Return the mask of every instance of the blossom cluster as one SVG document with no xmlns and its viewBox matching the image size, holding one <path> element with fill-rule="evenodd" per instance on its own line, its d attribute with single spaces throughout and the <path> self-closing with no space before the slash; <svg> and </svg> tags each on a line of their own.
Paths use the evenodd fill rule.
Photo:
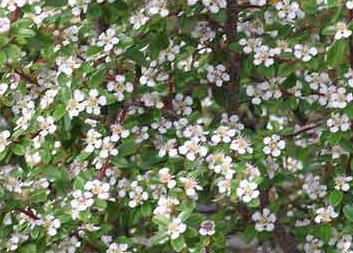
<svg viewBox="0 0 353 253">
<path fill-rule="evenodd" d="M 313 253 L 336 252 L 353 253 L 351 222 L 353 218 L 352 190 L 353 126 L 353 2 L 314 0 L 303 1 L 293 0 L 173 0 L 0 0 L 0 252 L 52 253 L 213 252 L 237 252 L 235 241 L 241 240 L 249 252 L 298 252 Z"/>
</svg>

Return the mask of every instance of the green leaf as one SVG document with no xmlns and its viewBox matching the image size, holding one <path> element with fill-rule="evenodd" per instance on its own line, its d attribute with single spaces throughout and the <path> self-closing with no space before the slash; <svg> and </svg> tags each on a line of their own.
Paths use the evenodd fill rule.
<svg viewBox="0 0 353 253">
<path fill-rule="evenodd" d="M 171 245 L 176 252 L 181 252 L 186 246 L 185 240 L 184 237 L 181 236 L 179 237 L 175 240 L 171 240 Z"/>
<path fill-rule="evenodd" d="M 126 58 L 131 60 L 135 62 L 139 65 L 144 65 L 145 61 L 145 57 L 143 53 L 136 47 L 132 47 L 128 49 L 125 54 Z"/>
<path fill-rule="evenodd" d="M 60 7 L 66 5 L 68 0 L 45 0 L 45 5 L 47 6 L 56 7 Z"/>
<path fill-rule="evenodd" d="M 152 246 L 153 245 L 159 245 L 163 243 L 168 240 L 168 236 L 166 232 L 158 232 L 158 233 L 154 235 L 151 239 Z"/>
<path fill-rule="evenodd" d="M 98 87 L 103 83 L 106 71 L 106 69 L 105 68 L 101 68 L 94 72 L 89 81 L 90 86 L 93 87 Z"/>
<path fill-rule="evenodd" d="M 47 199 L 47 190 L 45 189 L 41 189 L 36 191 L 31 195 L 31 201 L 36 202 L 34 203 L 39 202 L 45 202 Z"/>
<path fill-rule="evenodd" d="M 347 53 L 348 47 L 347 41 L 343 40 L 339 40 L 338 42 L 337 40 L 329 50 L 327 56 L 327 63 L 332 66 L 336 66 L 345 62 L 345 58 L 347 57 Z"/>
<path fill-rule="evenodd" d="M 54 116 L 56 120 L 57 121 L 61 119 L 66 113 L 66 106 L 62 104 L 60 105 L 58 105 L 54 112 Z"/>
<path fill-rule="evenodd" d="M 345 207 L 344 205 L 343 212 L 345 217 L 352 222 L 353 222 L 353 207 L 350 205 L 346 205 Z"/>
<path fill-rule="evenodd" d="M 325 224 L 320 227 L 320 238 L 326 243 L 328 243 L 331 238 L 333 231 L 331 227 L 330 226 Z"/>
<path fill-rule="evenodd" d="M 35 244 L 28 244 L 21 248 L 21 253 L 37 253 L 37 249 Z"/>
<path fill-rule="evenodd" d="M 83 190 L 85 182 L 85 180 L 83 178 L 79 177 L 78 176 L 73 185 L 73 187 L 76 191 L 77 190 Z"/>
<path fill-rule="evenodd" d="M 6 53 L 2 51 L 0 51 L 0 67 L 1 67 L 6 63 L 7 59 Z"/>
<path fill-rule="evenodd" d="M 179 218 L 183 221 L 187 220 L 189 216 L 190 216 L 193 211 L 194 208 L 191 206 L 191 207 L 184 210 L 178 215 L 178 219 Z"/>
<path fill-rule="evenodd" d="M 31 30 L 33 29 L 25 28 L 18 28 L 20 29 L 16 29 L 15 33 L 17 34 L 15 35 L 19 35 L 25 38 L 30 37 L 32 37 L 36 35 L 35 31 Z"/>
<path fill-rule="evenodd" d="M 134 139 L 127 139 L 119 146 L 118 150 L 119 152 L 119 156 L 122 157 L 130 155 L 136 153 L 137 147 L 136 148 L 136 143 Z"/>
<path fill-rule="evenodd" d="M 7 54 L 8 58 L 13 59 L 15 61 L 16 61 L 21 58 L 20 57 L 21 51 L 19 47 L 13 44 L 11 44 L 7 46 Z"/>
<path fill-rule="evenodd" d="M 338 191 L 333 191 L 335 192 L 331 192 L 329 196 L 329 201 L 332 206 L 335 207 L 342 201 L 343 197 L 343 193 Z"/>
<path fill-rule="evenodd" d="M 317 11 L 317 7 L 316 0 L 308 0 L 310 1 L 305 1 L 303 5 L 303 8 L 305 12 L 310 13 L 315 13 Z"/>
<path fill-rule="evenodd" d="M 257 233 L 254 226 L 252 225 L 248 225 L 245 230 L 241 237 L 243 238 L 245 242 L 250 242 L 255 237 Z"/>
<path fill-rule="evenodd" d="M 16 144 L 11 147 L 11 151 L 15 154 L 19 156 L 23 156 L 24 154 L 24 149 L 23 145 L 19 144 Z"/>
<path fill-rule="evenodd" d="M 149 203 L 145 203 L 144 206 L 143 204 L 140 210 L 143 217 L 147 217 L 151 215 L 152 213 L 152 208 L 150 204 Z"/>
<path fill-rule="evenodd" d="M 153 223 L 163 227 L 167 227 L 169 225 L 170 221 L 169 217 L 164 215 L 157 215 L 159 216 L 154 216 L 152 219 L 152 221 Z"/>
</svg>

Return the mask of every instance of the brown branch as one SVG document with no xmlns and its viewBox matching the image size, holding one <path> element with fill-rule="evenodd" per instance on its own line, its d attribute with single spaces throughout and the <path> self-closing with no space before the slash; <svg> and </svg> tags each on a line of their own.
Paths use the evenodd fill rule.
<svg viewBox="0 0 353 253">
<path fill-rule="evenodd" d="M 26 215 L 30 218 L 34 220 L 40 220 L 40 218 L 36 215 L 34 214 L 32 210 L 28 209 L 28 210 L 21 208 L 16 207 L 14 210 L 22 213 Z"/>
<path fill-rule="evenodd" d="M 228 70 L 230 77 L 230 82 L 228 86 L 229 98 L 231 102 L 228 109 L 232 110 L 237 107 L 237 102 L 234 96 L 238 93 L 239 89 L 240 76 L 241 72 L 241 60 L 239 54 L 229 50 L 228 57 Z M 237 0 L 227 0 L 226 18 L 227 16 L 225 27 L 225 32 L 227 36 L 227 42 L 229 47 L 233 43 L 237 43 L 238 19 L 239 10 Z"/>
<path fill-rule="evenodd" d="M 352 175 L 351 164 L 353 158 L 353 154 L 351 153 L 350 153 L 348 158 L 346 166 L 345 171 L 346 176 L 350 176 Z"/>
<path fill-rule="evenodd" d="M 173 106 L 173 98 L 174 88 L 175 90 L 174 85 L 174 79 L 175 78 L 171 77 L 168 82 L 168 93 L 167 100 L 164 106 L 163 110 L 167 110 L 166 111 L 172 110 Z"/>
<path fill-rule="evenodd" d="M 322 124 L 322 122 L 320 122 L 314 125 L 309 126 L 300 130 L 299 130 L 296 132 L 292 134 L 286 135 L 283 137 L 288 138 L 289 138 L 297 136 L 308 131 L 312 130 L 321 126 Z"/>
<path fill-rule="evenodd" d="M 135 70 L 135 78 L 133 84 L 133 90 L 131 94 L 131 98 L 129 103 L 125 103 L 116 120 L 117 123 L 123 125 L 125 121 L 127 114 L 128 111 L 131 105 L 135 104 L 136 98 L 137 86 L 139 82 L 139 80 L 142 74 L 140 66 L 136 65 Z M 111 161 L 111 157 L 109 156 L 105 161 L 102 167 L 99 172 L 98 176 L 97 177 L 101 182 L 104 178 L 105 173 Z"/>
<path fill-rule="evenodd" d="M 135 78 L 133 84 L 133 90 L 131 94 L 131 99 L 130 103 L 126 103 L 119 114 L 118 119 L 117 117 L 117 122 L 122 125 L 124 122 L 126 118 L 127 113 L 130 107 L 130 106 L 134 104 L 136 99 L 136 92 L 140 77 L 142 76 L 141 67 L 137 65 L 136 64 L 135 71 Z"/>
<path fill-rule="evenodd" d="M 16 22 L 19 18 L 20 16 L 21 8 L 17 7 L 16 8 L 14 12 L 12 12 L 10 19 L 11 23 L 12 23 Z"/>
</svg>

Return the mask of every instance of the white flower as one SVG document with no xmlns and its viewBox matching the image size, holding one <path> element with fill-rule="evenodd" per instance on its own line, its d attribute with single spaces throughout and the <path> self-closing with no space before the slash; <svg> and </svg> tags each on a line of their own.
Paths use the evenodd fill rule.
<svg viewBox="0 0 353 253">
<path fill-rule="evenodd" d="M 214 235 L 216 231 L 215 230 L 215 222 L 210 220 L 206 220 L 201 223 L 201 226 L 199 230 L 200 235 L 205 236 L 210 236 Z"/>
<path fill-rule="evenodd" d="M 144 93 L 141 100 L 143 101 L 145 106 L 150 107 L 157 107 L 155 108 L 160 109 L 164 107 L 164 104 L 160 95 L 158 92 L 153 92 L 151 93 Z"/>
<path fill-rule="evenodd" d="M 276 3 L 275 7 L 278 11 L 278 15 L 281 19 L 285 19 L 287 21 L 292 22 L 298 17 L 300 18 L 304 16 L 304 13 L 300 10 L 299 5 L 297 2 L 292 2 L 289 0 L 283 0 Z"/>
<path fill-rule="evenodd" d="M 164 157 L 167 153 L 169 157 L 174 157 L 178 155 L 178 151 L 175 146 L 176 146 L 176 139 L 169 139 L 159 150 L 159 157 Z"/>
<path fill-rule="evenodd" d="M 264 45 L 261 46 L 254 49 L 255 54 L 254 57 L 254 65 L 258 65 L 263 64 L 267 67 L 268 67 L 274 64 L 274 56 L 277 54 L 279 54 L 278 50 L 274 49 L 270 49 L 268 46 Z"/>
<path fill-rule="evenodd" d="M 353 97 L 352 93 L 348 93 L 345 87 L 339 87 L 336 91 L 332 93 L 329 99 L 329 102 L 328 107 L 333 108 L 337 108 L 342 109 L 346 107 L 353 99 Z"/>
<path fill-rule="evenodd" d="M 236 190 L 237 195 L 243 202 L 248 203 L 252 200 L 257 198 L 260 194 L 260 193 L 257 189 L 258 185 L 254 182 L 250 182 L 247 180 L 243 180 L 239 183 L 239 187 Z"/>
<path fill-rule="evenodd" d="M 87 144 L 86 149 L 85 147 L 85 152 L 91 153 L 92 152 L 96 149 L 98 149 L 100 148 L 102 144 L 102 140 L 100 139 L 102 136 L 101 134 L 94 129 L 90 129 L 87 134 L 85 141 Z"/>
<path fill-rule="evenodd" d="M 102 96 L 98 97 L 99 93 L 97 89 L 93 89 L 89 91 L 89 96 L 87 100 L 86 108 L 86 112 L 90 114 L 94 113 L 92 114 L 98 115 L 101 113 L 100 106 L 102 106 L 106 105 L 107 101 L 105 96 Z"/>
<path fill-rule="evenodd" d="M 187 0 L 187 4 L 190 6 L 194 5 L 199 1 L 197 0 Z"/>
<path fill-rule="evenodd" d="M 226 126 L 219 126 L 215 131 L 211 137 L 211 141 L 215 144 L 217 144 L 221 142 L 226 143 L 230 143 L 233 136 L 234 137 L 236 133 L 236 131 L 235 130 L 230 128 Z"/>
<path fill-rule="evenodd" d="M 64 73 L 68 76 L 72 76 L 74 69 L 78 69 L 81 65 L 81 60 L 73 56 L 71 56 L 67 58 L 59 57 L 56 60 L 56 64 L 58 65 L 58 69 L 59 73 L 63 72 Z"/>
<path fill-rule="evenodd" d="M 158 59 L 159 63 L 161 64 L 167 61 L 172 62 L 173 62 L 178 54 L 180 54 L 181 45 L 174 45 L 174 42 L 171 40 L 169 43 L 169 44 L 168 48 L 165 49 L 160 51 Z"/>
<path fill-rule="evenodd" d="M 249 54 L 254 51 L 256 50 L 254 49 L 261 47 L 262 43 L 262 39 L 260 38 L 249 38 L 247 39 L 243 38 L 239 40 L 239 44 L 244 47 L 243 48 L 244 53 Z"/>
<path fill-rule="evenodd" d="M 220 64 L 215 67 L 211 65 L 208 65 L 207 68 L 207 73 L 208 71 L 207 77 L 208 81 L 212 83 L 215 83 L 217 87 L 221 87 L 223 84 L 223 82 L 227 82 L 230 80 L 230 76 L 226 73 L 226 69 L 224 65 Z"/>
<path fill-rule="evenodd" d="M 106 200 L 109 199 L 110 195 L 109 190 L 110 190 L 110 186 L 109 183 L 105 183 L 100 181 L 101 180 L 95 180 L 91 181 L 87 181 L 84 187 L 85 190 L 90 192 L 95 196 L 96 196 L 100 199 Z"/>
<path fill-rule="evenodd" d="M 186 116 L 191 114 L 192 112 L 192 110 L 193 100 L 191 96 L 185 96 L 184 98 L 184 95 L 180 93 L 178 93 L 175 97 L 172 102 L 174 111 L 179 115 L 181 115 Z"/>
<path fill-rule="evenodd" d="M 173 211 L 175 211 L 175 207 L 180 204 L 180 202 L 177 198 L 173 198 L 162 196 L 158 201 L 158 206 L 154 209 L 153 213 L 156 215 L 168 215 L 172 214 Z"/>
<path fill-rule="evenodd" d="M 118 155 L 118 151 L 115 147 L 114 142 L 112 141 L 110 136 L 106 136 L 103 140 L 102 144 L 102 148 L 99 154 L 100 157 L 106 159 L 104 158 L 108 158 L 110 156 L 114 156 Z"/>
<path fill-rule="evenodd" d="M 246 89 L 246 92 L 248 96 L 253 97 L 251 101 L 253 102 L 251 103 L 258 105 L 259 103 L 260 105 L 263 100 L 267 101 L 273 98 L 277 99 L 281 97 L 282 93 L 279 87 L 286 79 L 287 78 L 279 77 L 274 77 L 267 81 L 262 82 L 258 83 L 254 86 L 252 85 L 248 85 Z"/>
<path fill-rule="evenodd" d="M 3 8 L 7 8 L 10 12 L 14 12 L 17 8 L 21 8 L 22 7 L 26 4 L 28 0 L 1 0 L 0 2 L 0 6 Z"/>
<path fill-rule="evenodd" d="M 201 142 L 205 142 L 206 140 L 205 134 L 207 134 L 208 133 L 204 131 L 202 126 L 200 125 L 188 125 L 183 132 L 183 136 L 186 138 L 189 138 L 196 142 L 203 141 Z M 187 121 L 186 124 L 187 126 Z"/>
<path fill-rule="evenodd" d="M 327 121 L 327 125 L 332 133 L 335 133 L 339 131 L 346 131 L 350 129 L 351 123 L 349 118 L 346 114 L 332 113 L 330 118 Z"/>
<path fill-rule="evenodd" d="M 335 189 L 337 190 L 341 190 L 347 192 L 350 188 L 350 186 L 349 181 L 350 183 L 353 179 L 353 177 L 351 176 L 336 176 L 334 179 L 335 185 Z"/>
<path fill-rule="evenodd" d="M 202 191 L 203 189 L 198 183 L 195 179 L 191 178 L 184 177 L 180 177 L 179 179 L 182 184 L 183 182 L 185 192 L 187 196 L 191 197 L 192 198 L 197 198 L 197 191 Z"/>
<path fill-rule="evenodd" d="M 347 25 L 346 24 L 342 22 L 338 22 L 336 25 L 336 30 L 335 39 L 338 40 L 342 39 L 343 38 L 348 38 L 352 35 L 352 31 L 347 29 Z"/>
<path fill-rule="evenodd" d="M 75 90 L 73 96 L 67 103 L 66 110 L 67 108 L 70 118 L 72 118 L 79 115 L 79 113 L 83 111 L 85 108 L 86 104 L 87 103 L 83 101 L 85 97 L 83 92 L 82 92 L 79 90 Z"/>
<path fill-rule="evenodd" d="M 32 152 L 28 150 L 26 150 L 25 155 L 25 159 L 27 164 L 31 167 L 32 167 L 40 163 L 42 159 L 40 154 L 37 150 L 37 152 Z"/>
<path fill-rule="evenodd" d="M 286 157 L 288 158 L 284 159 L 284 165 L 282 165 L 290 171 L 290 172 L 294 173 L 298 171 L 303 169 L 303 163 L 299 160 L 296 159 L 292 157 Z"/>
<path fill-rule="evenodd" d="M 147 192 L 144 191 L 142 187 L 138 185 L 136 181 L 135 181 L 131 183 L 131 185 L 132 191 L 129 192 L 129 196 L 130 200 L 128 204 L 128 205 L 130 208 L 134 208 L 139 205 L 141 205 L 147 200 L 149 196 Z"/>
<path fill-rule="evenodd" d="M 8 88 L 8 84 L 6 83 L 0 83 L 0 96 L 3 96 L 6 92 Z"/>
<path fill-rule="evenodd" d="M 104 47 L 104 51 L 107 52 L 111 51 L 115 45 L 119 43 L 119 39 L 116 37 L 116 33 L 115 29 L 111 28 L 109 28 L 104 32 L 100 34 L 98 38 L 97 45 L 99 47 Z"/>
<path fill-rule="evenodd" d="M 323 72 L 319 73 L 315 72 L 314 72 L 309 75 L 305 75 L 305 81 L 309 83 L 311 89 L 316 90 L 318 90 L 324 84 L 328 86 L 332 83 L 332 82 L 328 74 L 329 73 Z"/>
<path fill-rule="evenodd" d="M 224 193 L 229 196 L 231 193 L 231 180 L 229 179 L 221 179 L 217 184 L 219 193 L 223 194 Z"/>
<path fill-rule="evenodd" d="M 57 127 L 56 126 L 54 122 L 54 117 L 50 116 L 46 117 L 40 116 L 37 118 L 38 124 L 39 122 L 39 127 L 41 130 L 39 134 L 43 137 L 44 137 L 49 134 L 53 134 L 56 130 Z"/>
<path fill-rule="evenodd" d="M 113 91 L 116 98 L 119 102 L 123 101 L 125 97 L 124 93 L 125 91 L 130 93 L 133 91 L 133 87 L 132 83 L 128 82 L 126 83 L 125 84 L 126 80 L 125 76 L 121 75 L 117 75 L 115 78 L 115 81 L 110 81 L 107 83 L 107 87 L 108 91 Z"/>
<path fill-rule="evenodd" d="M 172 178 L 176 177 L 172 175 L 169 173 L 169 168 L 163 168 L 159 170 L 159 181 L 160 179 L 161 183 L 166 184 L 169 189 L 171 189 L 175 187 L 176 185 L 176 181 Z"/>
<path fill-rule="evenodd" d="M 111 129 L 112 133 L 111 140 L 114 142 L 116 142 L 122 138 L 123 139 L 127 138 L 130 134 L 130 131 L 124 128 L 122 125 L 118 124 L 113 124 L 112 126 L 111 124 Z"/>
<path fill-rule="evenodd" d="M 251 143 L 248 139 L 248 138 L 244 136 L 238 135 L 235 140 L 232 141 L 230 147 L 230 149 L 240 154 L 247 154 L 245 153 L 252 154 L 253 152 L 253 148 L 251 147 Z"/>
<path fill-rule="evenodd" d="M 40 101 L 40 107 L 41 109 L 45 109 L 49 107 L 54 101 L 54 100 L 57 95 L 59 91 L 58 89 L 49 89 L 51 90 L 47 90 L 43 96 Z M 0 94 L 1 96 L 1 92 L 0 90 Z M 0 88 L 1 90 L 1 86 Z"/>
<path fill-rule="evenodd" d="M 52 215 L 48 215 L 47 217 L 46 215 L 43 225 L 46 229 L 49 236 L 55 236 L 57 233 L 57 229 L 60 228 L 61 224 L 60 220 L 56 218 Z"/>
<path fill-rule="evenodd" d="M 74 199 L 72 200 L 71 201 L 71 207 L 76 210 L 80 212 L 80 211 L 84 211 L 86 210 L 93 205 L 94 201 L 92 197 L 93 197 L 93 194 L 90 192 L 82 192 L 81 190 L 77 190 L 73 192 L 72 195 Z"/>
<path fill-rule="evenodd" d="M 222 9 L 226 8 L 227 4 L 226 0 L 202 0 L 202 4 L 206 7 L 208 8 L 211 13 L 217 13 Z"/>
<path fill-rule="evenodd" d="M 306 45 L 298 44 L 294 46 L 294 54 L 296 58 L 300 59 L 305 62 L 306 62 L 310 61 L 312 57 L 317 55 L 318 54 L 318 50 L 314 47 L 310 47 Z"/>
<path fill-rule="evenodd" d="M 8 130 L 3 130 L 5 131 L 0 132 L 0 153 L 2 153 L 11 142 L 12 141 L 8 141 L 8 137 L 9 138 L 11 134 Z"/>
<path fill-rule="evenodd" d="M 353 1 L 347 1 L 346 4 L 346 8 L 350 10 L 352 10 L 353 8 Z"/>
<path fill-rule="evenodd" d="M 193 161 L 195 160 L 197 156 L 203 157 L 207 155 L 208 150 L 206 146 L 201 146 L 198 141 L 190 140 L 184 142 L 184 144 L 178 148 L 180 154 L 185 155 L 188 160 Z"/>
<path fill-rule="evenodd" d="M 88 6 L 91 2 L 91 0 L 68 0 L 68 5 L 72 7 L 72 14 L 75 16 L 80 16 L 80 15 L 82 12 L 85 13 L 87 12 Z"/>
<path fill-rule="evenodd" d="M 352 245 L 352 236 L 350 235 L 343 235 L 341 239 L 337 242 L 337 245 L 336 245 L 338 249 L 343 250 L 340 252 L 345 253 L 352 253 L 352 251 L 350 249 Z"/>
<path fill-rule="evenodd" d="M 272 136 L 266 137 L 263 140 L 264 145 L 265 143 L 265 147 L 263 148 L 263 152 L 268 155 L 273 155 L 271 156 L 276 157 L 280 156 L 281 152 L 285 147 L 285 141 L 280 138 L 280 136 L 273 134 Z"/>
<path fill-rule="evenodd" d="M 307 235 L 306 237 L 306 241 L 307 241 L 304 245 L 304 249 L 305 253 L 321 253 L 321 248 L 323 247 L 324 243 L 320 240 L 317 238 L 315 238 L 311 235 Z"/>
<path fill-rule="evenodd" d="M 165 17 L 169 14 L 169 10 L 167 8 L 167 0 L 145 0 L 146 2 L 146 6 L 145 8 L 147 12 L 147 14 L 151 16 L 159 14 L 161 17 Z"/>
<path fill-rule="evenodd" d="M 309 173 L 304 176 L 305 180 L 303 185 L 302 188 L 304 192 L 308 195 L 311 200 L 315 200 L 322 197 L 326 196 L 327 192 L 327 186 L 325 185 L 321 185 L 320 182 L 320 176 L 314 176 L 313 174 Z"/>
<path fill-rule="evenodd" d="M 258 167 L 255 166 L 250 163 L 247 162 L 245 165 L 245 168 L 243 169 L 243 173 L 246 175 L 249 180 L 252 180 L 260 176 L 261 176 L 261 174 L 258 168 Z"/>
<path fill-rule="evenodd" d="M 258 211 L 253 214 L 252 216 L 252 220 L 256 222 L 255 229 L 260 232 L 265 231 L 269 231 L 267 232 L 273 231 L 275 227 L 274 223 L 275 223 L 277 219 L 275 215 L 276 214 L 271 213 L 269 209 L 265 208 L 262 211 L 262 213 Z"/>
<path fill-rule="evenodd" d="M 1 17 L 0 20 L 0 33 L 4 33 L 9 31 L 10 29 L 10 25 L 11 23 L 9 18 L 5 17 Z"/>
<path fill-rule="evenodd" d="M 177 239 L 180 235 L 181 234 L 185 232 L 187 227 L 182 221 L 181 219 L 177 218 L 173 218 L 173 219 L 169 225 L 168 226 L 167 234 L 169 235 L 172 240 L 173 240 Z"/>
<path fill-rule="evenodd" d="M 139 29 L 148 22 L 149 18 L 150 17 L 145 16 L 142 11 L 140 12 L 139 12 L 129 18 L 129 23 L 133 25 L 133 29 L 137 30 Z"/>
<path fill-rule="evenodd" d="M 195 27 L 191 34 L 193 38 L 200 38 L 200 42 L 203 43 L 208 41 L 212 41 L 215 37 L 216 35 L 215 31 L 212 30 L 209 25 L 209 22 L 205 21 L 199 21 Z"/>
<path fill-rule="evenodd" d="M 112 243 L 106 251 L 106 253 L 130 253 L 132 252 L 126 250 L 128 250 L 128 245 L 126 244 L 122 244 Z"/>
<path fill-rule="evenodd" d="M 232 167 L 232 158 L 229 156 L 227 156 L 223 153 L 218 152 L 216 153 L 210 154 L 206 159 L 206 161 L 208 164 L 209 169 L 215 171 L 215 173 L 220 173 L 224 171 L 225 169 L 225 167 Z M 233 170 L 233 174 L 235 173 Z"/>
<path fill-rule="evenodd" d="M 326 207 L 328 208 L 319 208 L 316 212 L 317 215 L 314 220 L 315 220 L 316 223 L 329 222 L 331 222 L 333 218 L 337 218 L 338 217 L 338 213 L 335 212 L 333 207 L 331 206 Z"/>
</svg>

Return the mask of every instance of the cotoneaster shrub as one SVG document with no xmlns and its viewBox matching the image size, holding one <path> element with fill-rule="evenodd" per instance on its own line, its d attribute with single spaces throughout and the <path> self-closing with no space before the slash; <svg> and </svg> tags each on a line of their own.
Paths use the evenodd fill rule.
<svg viewBox="0 0 353 253">
<path fill-rule="evenodd" d="M 253 0 L 249 2 L 238 0 L 0 0 L 0 252 L 41 253 L 71 253 L 190 252 L 203 253 L 239 252 L 232 248 L 235 239 L 247 244 L 247 252 L 352 253 L 353 213 L 352 179 L 353 59 L 353 2 L 340 0 Z"/>
</svg>

